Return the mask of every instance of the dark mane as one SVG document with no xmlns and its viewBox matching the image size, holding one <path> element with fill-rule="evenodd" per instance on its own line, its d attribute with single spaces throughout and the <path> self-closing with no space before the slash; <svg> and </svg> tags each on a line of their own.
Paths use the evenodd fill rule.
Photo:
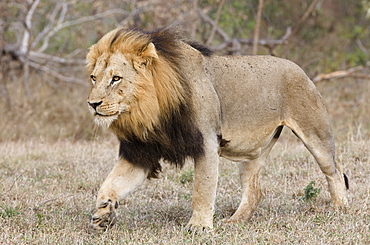
<svg viewBox="0 0 370 245">
<path fill-rule="evenodd" d="M 159 162 L 162 159 L 181 168 L 184 164 L 187 157 L 192 158 L 195 160 L 204 155 L 203 141 L 203 137 L 200 131 L 186 118 L 189 113 L 186 107 L 182 105 L 178 113 L 173 113 L 173 116 L 170 120 L 164 121 L 160 127 L 156 128 L 156 133 L 149 136 L 147 141 L 142 141 L 136 137 L 132 137 L 127 140 L 120 139 L 120 144 L 119 155 L 134 164 L 149 170 L 148 178 L 156 178 L 161 170 L 161 166 Z"/>
<path fill-rule="evenodd" d="M 196 49 L 202 53 L 202 55 L 207 56 L 211 56 L 213 53 L 214 52 L 207 47 L 197 42 L 193 41 L 188 41 L 187 43 L 191 46 Z"/>
<path fill-rule="evenodd" d="M 119 156 L 136 165 L 149 170 L 148 178 L 156 178 L 161 170 L 160 160 L 163 159 L 179 167 L 183 166 L 187 158 L 197 159 L 204 155 L 203 135 L 194 123 L 195 110 L 192 101 L 192 88 L 186 75 L 181 69 L 183 60 L 182 50 L 180 46 L 181 38 L 176 30 L 165 28 L 161 28 L 151 32 L 140 32 L 140 36 L 144 35 L 147 36 L 149 42 L 154 44 L 160 58 L 164 58 L 171 66 L 176 73 L 184 92 L 182 95 L 184 98 L 177 108 L 172 108 L 170 112 L 165 115 L 160 115 L 161 119 L 159 125 L 155 125 L 153 131 L 149 131 L 145 140 L 141 139 L 133 134 L 126 137 L 125 139 L 119 138 L 120 143 Z M 119 38 L 114 39 L 119 40 Z"/>
</svg>

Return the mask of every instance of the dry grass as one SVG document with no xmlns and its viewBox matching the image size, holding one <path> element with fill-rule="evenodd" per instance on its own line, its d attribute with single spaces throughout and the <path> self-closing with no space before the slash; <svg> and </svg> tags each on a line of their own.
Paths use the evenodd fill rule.
<svg viewBox="0 0 370 245">
<path fill-rule="evenodd" d="M 86 87 L 80 85 L 63 83 L 54 83 L 52 78 L 33 74 L 30 78 L 30 85 L 32 92 L 32 97 L 26 97 L 23 88 L 22 79 L 17 80 L 13 80 L 7 84 L 11 102 L 9 106 L 0 90 L 0 109 L 2 112 L 2 117 L 0 117 L 0 142 L 7 141 L 29 140 L 30 139 L 51 141 L 67 139 L 69 140 L 92 139 L 96 131 L 91 116 L 88 112 L 87 102 L 88 90 L 88 81 Z"/>
<path fill-rule="evenodd" d="M 94 208 L 95 195 L 103 180 L 117 159 L 118 146 L 114 137 L 99 137 L 93 141 L 77 141 L 71 132 L 72 139 L 65 137 L 57 141 L 43 140 L 45 130 L 57 129 L 60 125 L 72 132 L 79 132 L 76 124 L 80 115 L 74 115 L 71 122 L 58 114 L 63 123 L 48 127 L 38 136 L 28 137 L 26 130 L 19 127 L 27 137 L 19 137 L 17 141 L 1 140 L 0 151 L 0 244 L 370 244 L 370 188 L 368 182 L 370 175 L 369 161 L 370 143 L 370 110 L 369 106 L 370 84 L 365 81 L 342 81 L 318 84 L 332 116 L 337 145 L 337 160 L 343 164 L 350 179 L 350 207 L 344 211 L 333 210 L 330 206 L 325 179 L 312 157 L 298 141 L 286 129 L 270 155 L 270 163 L 262 174 L 263 199 L 257 211 L 248 223 L 236 225 L 222 225 L 222 219 L 230 216 L 237 207 L 240 197 L 240 187 L 235 163 L 223 160 L 220 165 L 220 179 L 216 207 L 214 232 L 196 235 L 184 232 L 184 226 L 191 215 L 192 167 L 189 162 L 181 171 L 166 165 L 160 179 L 146 182 L 143 186 L 121 203 L 119 223 L 111 230 L 101 235 L 92 235 L 87 232 L 87 225 Z M 304 189 L 311 181 L 315 181 L 315 186 L 322 190 L 314 202 L 301 201 Z M 2 121 L 8 131 L 16 130 L 17 126 L 13 128 Z M 38 124 L 32 116 L 27 125 Z M 39 121 L 40 125 L 50 125 L 45 122 Z M 92 120 L 81 124 L 92 123 Z M 17 120 L 21 120 L 21 114 Z"/>
<path fill-rule="evenodd" d="M 338 160 L 343 162 L 351 181 L 351 189 L 349 195 L 351 204 L 348 210 L 337 211 L 330 208 L 329 198 L 324 177 L 312 158 L 300 143 L 295 143 L 295 139 L 289 137 L 277 144 L 271 155 L 269 167 L 263 172 L 262 181 L 264 197 L 257 211 L 249 223 L 237 225 L 222 225 L 222 219 L 230 216 L 237 206 L 240 198 L 240 191 L 235 163 L 222 160 L 215 218 L 215 230 L 209 234 L 194 235 L 184 232 L 184 227 L 191 214 L 191 164 L 187 164 L 183 170 L 179 170 L 166 166 L 160 179 L 148 181 L 137 191 L 122 202 L 119 210 L 120 222 L 111 230 L 102 235 L 92 235 L 87 232 L 87 225 L 94 208 L 94 199 L 99 186 L 117 158 L 117 148 L 115 140 L 100 142 L 62 142 L 44 144 L 35 142 L 4 143 L 0 144 L 2 157 L 0 164 L 1 185 L 0 220 L 2 224 L 0 231 L 0 243 L 9 244 L 193 244 L 287 244 L 365 244 L 370 242 L 370 190 L 367 180 L 370 176 L 368 153 L 370 149 L 368 141 L 347 142 L 338 147 Z M 301 200 L 303 190 L 313 179 L 317 186 L 322 190 L 315 202 L 308 203 Z"/>
</svg>

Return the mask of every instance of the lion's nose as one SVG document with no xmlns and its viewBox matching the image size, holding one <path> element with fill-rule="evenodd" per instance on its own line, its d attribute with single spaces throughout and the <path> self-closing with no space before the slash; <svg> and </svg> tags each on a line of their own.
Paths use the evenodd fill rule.
<svg viewBox="0 0 370 245">
<path fill-rule="evenodd" d="M 88 102 L 89 106 L 90 105 L 95 111 L 97 107 L 102 104 L 102 101 L 98 102 Z"/>
</svg>

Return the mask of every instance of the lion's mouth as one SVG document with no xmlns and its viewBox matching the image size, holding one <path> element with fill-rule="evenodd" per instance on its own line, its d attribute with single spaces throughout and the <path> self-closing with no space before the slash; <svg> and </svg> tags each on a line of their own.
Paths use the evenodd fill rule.
<svg viewBox="0 0 370 245">
<path fill-rule="evenodd" d="M 116 112 L 112 114 L 107 115 L 96 112 L 94 114 L 95 118 L 95 122 L 96 124 L 105 128 L 109 128 L 112 123 L 118 118 L 119 114 L 119 112 Z"/>
<path fill-rule="evenodd" d="M 96 124 L 105 128 L 109 128 L 112 123 L 116 120 L 117 120 L 120 115 L 124 113 L 128 113 L 128 111 L 117 111 L 111 114 L 102 114 L 101 112 L 93 111 L 92 112 L 94 116 Z"/>
<path fill-rule="evenodd" d="M 113 117 L 118 116 L 119 112 L 118 111 L 112 114 L 106 115 L 96 112 L 95 111 L 94 116 L 105 117 Z"/>
</svg>

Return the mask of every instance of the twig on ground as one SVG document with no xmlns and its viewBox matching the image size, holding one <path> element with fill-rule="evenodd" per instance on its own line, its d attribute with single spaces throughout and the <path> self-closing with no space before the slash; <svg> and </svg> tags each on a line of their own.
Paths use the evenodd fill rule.
<svg viewBox="0 0 370 245">
<path fill-rule="evenodd" d="M 24 172 L 22 173 L 16 177 L 12 184 L 8 190 L 4 192 L 3 193 L 1 196 L 2 197 L 6 195 L 6 194 L 10 192 L 15 185 L 16 181 L 26 172 Z"/>
<path fill-rule="evenodd" d="M 34 210 L 35 212 L 39 210 L 40 210 L 40 208 L 48 203 L 53 202 L 58 200 L 63 199 L 69 198 L 75 196 L 72 194 L 70 195 L 62 197 L 54 198 L 53 198 L 42 202 L 33 208 L 33 212 Z"/>
</svg>

